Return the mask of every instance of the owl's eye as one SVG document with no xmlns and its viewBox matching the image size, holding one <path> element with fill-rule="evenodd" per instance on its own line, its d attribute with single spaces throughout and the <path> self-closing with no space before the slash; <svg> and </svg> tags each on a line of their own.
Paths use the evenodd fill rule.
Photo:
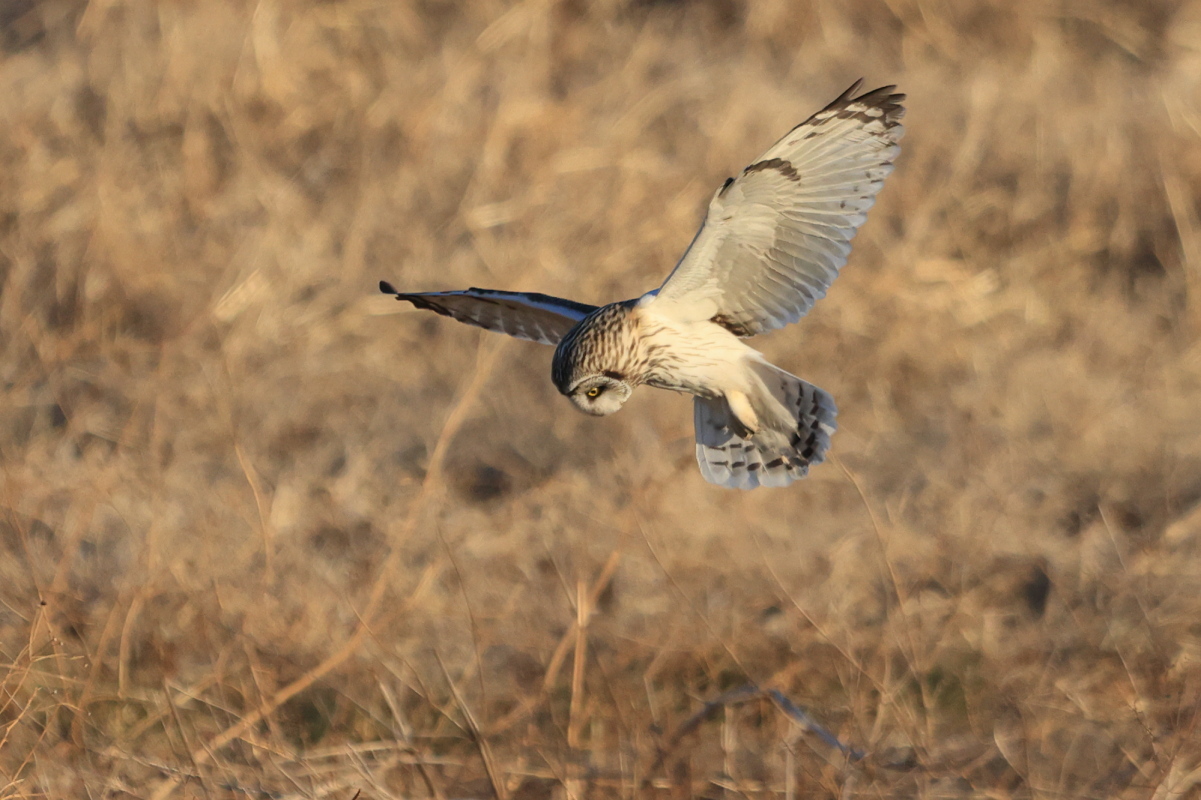
<svg viewBox="0 0 1201 800">
<path fill-rule="evenodd" d="M 594 398 L 598 397 L 601 393 L 600 387 L 594 387 L 590 389 L 586 393 L 589 398 Z"/>
</svg>

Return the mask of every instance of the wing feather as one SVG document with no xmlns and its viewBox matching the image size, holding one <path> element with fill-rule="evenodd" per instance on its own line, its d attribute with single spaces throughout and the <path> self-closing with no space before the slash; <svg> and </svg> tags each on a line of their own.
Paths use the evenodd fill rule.
<svg viewBox="0 0 1201 800">
<path fill-rule="evenodd" d="M 475 288 L 459 291 L 416 293 L 400 293 L 389 283 L 381 280 L 380 289 L 383 293 L 395 295 L 398 300 L 408 301 L 418 308 L 430 310 L 465 323 L 518 338 L 550 345 L 554 345 L 581 320 L 597 307 L 538 293 L 510 292 Z"/>
<path fill-rule="evenodd" d="M 825 293 L 848 258 L 851 239 L 863 223 L 899 150 L 903 97 L 888 86 L 855 97 L 863 82 L 859 80 L 831 104 L 797 126 L 715 194 L 701 228 L 677 267 L 651 299 L 659 310 L 690 321 L 715 318 L 742 337 L 762 333 L 796 321 Z"/>
</svg>

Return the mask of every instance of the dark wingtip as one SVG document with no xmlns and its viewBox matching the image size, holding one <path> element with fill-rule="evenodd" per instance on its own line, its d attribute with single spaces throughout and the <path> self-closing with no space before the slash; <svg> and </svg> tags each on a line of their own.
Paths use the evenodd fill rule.
<svg viewBox="0 0 1201 800">
<path fill-rule="evenodd" d="M 382 293 L 395 295 L 399 293 L 397 291 L 388 281 L 381 280 L 379 283 L 379 288 Z"/>
<path fill-rule="evenodd" d="M 855 81 L 834 101 L 829 105 L 834 105 L 839 103 L 851 101 L 854 97 L 856 92 L 860 90 L 864 82 L 865 78 L 861 77 Z"/>
<path fill-rule="evenodd" d="M 856 95 L 861 90 L 864 80 L 861 78 L 856 81 L 841 95 L 818 113 L 840 111 L 855 103 L 882 109 L 887 127 L 895 127 L 906 111 L 902 105 L 907 96 L 902 93 L 895 93 L 896 85 L 887 85 Z"/>
</svg>

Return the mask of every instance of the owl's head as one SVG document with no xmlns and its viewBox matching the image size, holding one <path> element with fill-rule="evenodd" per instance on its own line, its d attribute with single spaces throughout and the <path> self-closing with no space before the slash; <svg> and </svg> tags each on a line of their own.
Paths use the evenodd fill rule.
<svg viewBox="0 0 1201 800">
<path fill-rule="evenodd" d="M 613 373 L 602 373 L 585 377 L 576 383 L 566 394 L 576 407 L 588 414 L 596 416 L 604 416 L 616 412 L 629 398 L 633 389 L 632 385 L 622 377 Z"/>
</svg>

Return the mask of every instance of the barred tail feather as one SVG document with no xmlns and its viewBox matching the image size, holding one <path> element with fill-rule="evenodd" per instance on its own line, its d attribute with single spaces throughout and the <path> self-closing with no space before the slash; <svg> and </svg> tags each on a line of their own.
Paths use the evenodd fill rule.
<svg viewBox="0 0 1201 800">
<path fill-rule="evenodd" d="M 783 487 L 805 476 L 810 466 L 823 461 L 835 428 L 836 405 L 828 393 L 767 363 L 756 362 L 751 366 L 761 383 L 759 392 L 750 399 L 761 424 L 753 434 L 740 421 L 724 398 L 708 399 L 697 397 L 694 403 L 697 460 L 703 476 L 711 483 L 731 488 Z"/>
</svg>

